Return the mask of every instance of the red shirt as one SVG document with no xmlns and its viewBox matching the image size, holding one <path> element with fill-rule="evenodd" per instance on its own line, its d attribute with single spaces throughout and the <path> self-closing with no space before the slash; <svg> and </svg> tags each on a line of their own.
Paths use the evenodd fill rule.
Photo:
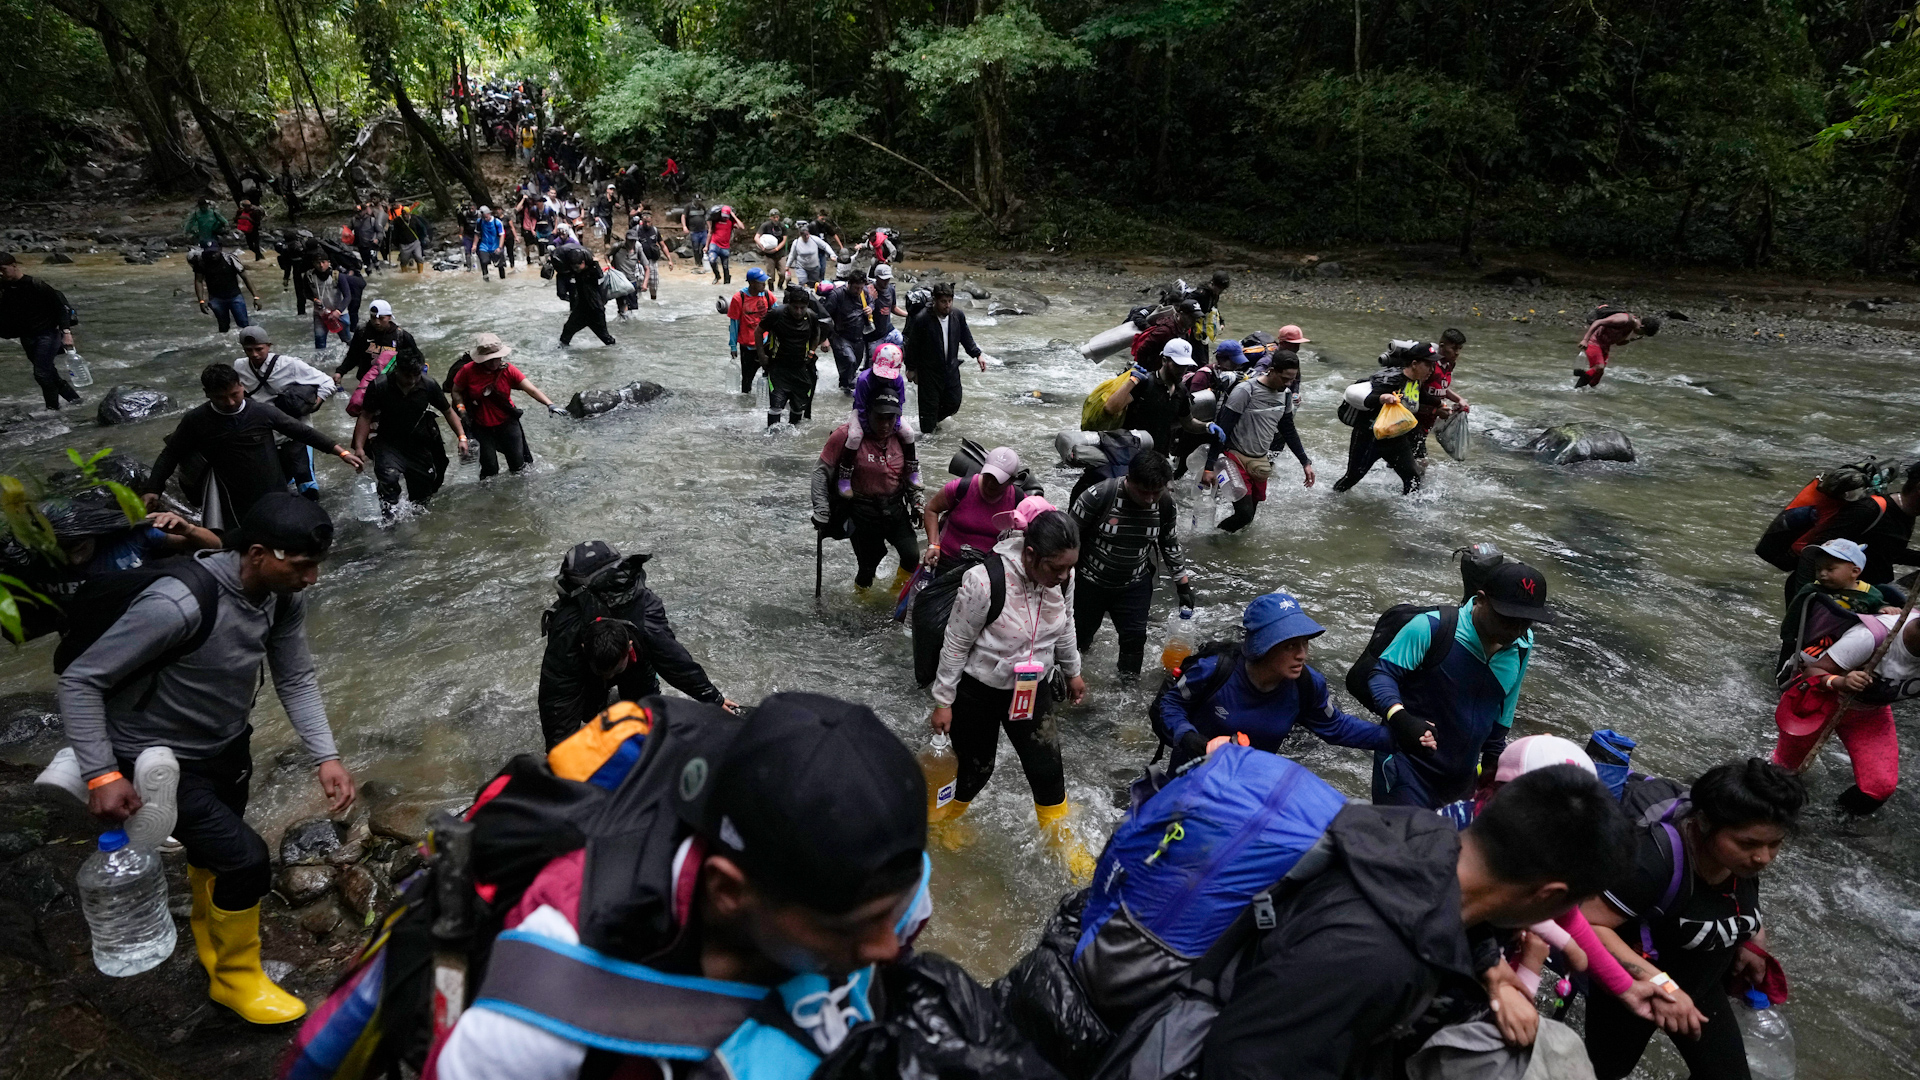
<svg viewBox="0 0 1920 1080">
<path fill-rule="evenodd" d="M 709 221 L 709 227 L 711 231 L 710 244 L 714 247 L 724 249 L 730 249 L 734 227 L 733 216 L 730 210 L 724 210 L 721 214 Z"/>
<path fill-rule="evenodd" d="M 509 362 L 498 372 L 488 371 L 482 364 L 475 362 L 463 366 L 455 378 L 454 386 L 467 400 L 475 423 L 490 427 L 501 425 L 515 419 L 510 391 L 524 379 L 523 373 Z"/>
<path fill-rule="evenodd" d="M 851 484 L 855 496 L 882 497 L 894 495 L 899 491 L 905 467 L 903 447 L 896 430 L 883 437 L 876 437 L 870 433 L 866 435 L 856 453 Z M 837 465 L 844 450 L 848 434 L 847 425 L 842 425 L 829 437 L 820 459 L 831 466 Z"/>
<path fill-rule="evenodd" d="M 757 347 L 760 343 L 760 323 L 763 316 L 774 304 L 770 290 L 757 296 L 745 291 L 738 292 L 729 300 L 728 317 L 738 323 L 737 343 Z"/>
</svg>

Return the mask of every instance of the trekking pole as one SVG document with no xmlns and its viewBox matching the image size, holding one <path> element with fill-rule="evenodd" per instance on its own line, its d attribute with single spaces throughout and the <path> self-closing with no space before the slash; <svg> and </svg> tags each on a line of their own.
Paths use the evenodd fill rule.
<svg viewBox="0 0 1920 1080">
<path fill-rule="evenodd" d="M 821 599 L 823 588 L 823 560 L 824 534 L 817 534 L 816 541 L 816 575 L 814 597 L 817 601 Z"/>
<path fill-rule="evenodd" d="M 1845 713 L 1852 707 L 1856 694 L 1849 692 L 1842 694 L 1834 709 L 1815 736 L 1814 742 L 1795 770 L 1795 774 L 1802 774 L 1809 769 Z M 1882 661 L 1891 644 L 1902 632 L 1915 607 L 1915 600 L 1920 597 L 1920 589 L 1909 589 L 1905 603 L 1891 631 L 1876 647 L 1861 670 L 1872 675 Z"/>
<path fill-rule="evenodd" d="M 437 814 L 432 829 L 434 896 L 437 913 L 430 930 L 435 942 L 432 985 L 432 1021 L 437 1042 L 453 1029 L 465 1007 L 467 995 L 467 947 L 474 930 L 472 851 L 474 824 L 448 812 Z"/>
</svg>

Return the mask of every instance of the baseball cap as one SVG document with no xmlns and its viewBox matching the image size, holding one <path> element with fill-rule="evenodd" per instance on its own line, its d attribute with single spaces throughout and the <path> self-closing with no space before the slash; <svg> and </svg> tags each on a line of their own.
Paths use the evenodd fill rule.
<svg viewBox="0 0 1920 1080">
<path fill-rule="evenodd" d="M 882 263 L 874 268 L 874 276 L 879 279 L 886 280 L 890 280 L 894 277 L 892 267 L 888 264 Z"/>
<path fill-rule="evenodd" d="M 284 492 L 275 492 L 264 496 L 250 508 L 237 531 L 228 541 L 228 549 L 243 552 L 254 544 L 291 554 L 323 556 L 331 545 L 334 530 L 330 518 L 318 504 L 304 497 Z"/>
<path fill-rule="evenodd" d="M 1310 343 L 1311 339 L 1307 338 L 1298 325 L 1288 324 L 1280 328 L 1277 332 L 1277 341 L 1296 344 Z"/>
<path fill-rule="evenodd" d="M 767 280 L 767 275 L 764 270 L 758 267 L 753 267 L 748 269 L 746 276 L 747 281 L 758 281 L 763 282 Z"/>
<path fill-rule="evenodd" d="M 900 346 L 889 342 L 883 342 L 874 349 L 871 365 L 872 372 L 881 378 L 893 380 L 901 378 L 904 373 L 902 351 Z"/>
<path fill-rule="evenodd" d="M 571 586 L 590 586 L 607 570 L 624 562 L 630 562 L 637 567 L 651 558 L 647 554 L 638 554 L 629 559 L 622 556 L 616 547 L 605 541 L 593 540 L 576 544 L 563 558 L 558 581 Z"/>
<path fill-rule="evenodd" d="M 1583 749 L 1569 740 L 1555 735 L 1533 735 L 1521 738 L 1508 745 L 1499 756 L 1495 781 L 1505 783 L 1527 772 L 1558 765 L 1573 765 L 1592 775 L 1597 775 L 1597 770 L 1593 762 Z"/>
<path fill-rule="evenodd" d="M 901 402 L 899 396 L 890 390 L 884 390 L 874 396 L 868 405 L 868 411 L 873 414 L 880 415 L 898 415 L 901 411 Z"/>
<path fill-rule="evenodd" d="M 1245 350 L 1239 341 L 1225 340 L 1218 343 L 1215 350 L 1216 362 L 1235 367 L 1243 366 L 1246 361 Z"/>
<path fill-rule="evenodd" d="M 1548 586 L 1544 575 L 1530 565 L 1519 562 L 1508 562 L 1496 568 L 1484 579 L 1481 590 L 1494 611 L 1505 617 L 1549 624 L 1557 622 L 1557 615 L 1546 606 Z"/>
<path fill-rule="evenodd" d="M 1844 539 L 1833 539 L 1819 545 L 1812 545 L 1811 550 L 1819 551 L 1838 559 L 1851 563 L 1861 570 L 1865 570 L 1867 558 L 1863 547 L 1855 541 Z"/>
<path fill-rule="evenodd" d="M 390 317 L 394 314 L 390 303 L 384 300 L 373 300 L 369 307 L 369 317 Z"/>
<path fill-rule="evenodd" d="M 1009 482 L 1022 469 L 1022 463 L 1016 451 L 1009 447 L 1001 446 L 993 449 L 986 455 L 981 472 L 992 477 L 998 482 L 1004 484 Z"/>
<path fill-rule="evenodd" d="M 1248 605 L 1243 616 L 1243 627 L 1246 633 L 1246 653 L 1250 656 L 1262 656 L 1282 642 L 1301 637 L 1315 637 L 1325 632 L 1325 628 L 1307 615 L 1292 595 L 1277 591 L 1257 598 Z"/>
<path fill-rule="evenodd" d="M 829 914 L 843 913 L 867 901 L 910 886 L 920 875 L 927 834 L 926 781 L 912 753 L 868 707 L 817 694 L 792 692 L 767 696 L 725 751 L 714 771 L 713 788 L 704 809 L 702 832 L 743 869 L 758 891 Z"/>
<path fill-rule="evenodd" d="M 1005 511 L 994 514 L 995 524 L 1004 529 L 1023 531 L 1041 514 L 1058 509 L 1040 495 L 1028 495 L 1021 500 L 1012 511 Z"/>
<path fill-rule="evenodd" d="M 1181 366 L 1198 366 L 1193 356 L 1191 344 L 1184 339 L 1175 338 L 1168 341 L 1162 349 L 1163 357 Z"/>
<path fill-rule="evenodd" d="M 264 328 L 257 325 L 253 325 L 239 330 L 238 339 L 242 345 L 261 344 L 271 344 L 271 337 Z"/>
</svg>

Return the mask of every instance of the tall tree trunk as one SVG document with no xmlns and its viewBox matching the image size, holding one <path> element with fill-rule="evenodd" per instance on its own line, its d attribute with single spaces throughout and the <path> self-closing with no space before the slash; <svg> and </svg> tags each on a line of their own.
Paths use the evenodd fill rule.
<svg viewBox="0 0 1920 1080">
<path fill-rule="evenodd" d="M 178 23 L 163 0 L 153 0 L 149 8 L 152 20 L 146 48 L 150 68 L 156 65 L 177 96 L 184 101 L 199 128 L 233 200 L 237 203 L 241 197 L 241 183 L 211 109 L 200 96 L 190 59 L 180 38 Z"/>
<path fill-rule="evenodd" d="M 493 201 L 482 176 L 448 146 L 433 126 L 420 114 L 401 80 L 389 68 L 386 83 L 407 126 L 425 146 L 431 159 L 444 174 L 459 183 L 476 205 L 491 205 Z"/>
<path fill-rule="evenodd" d="M 131 61 L 125 44 L 117 34 L 109 31 L 97 31 L 109 62 L 109 70 L 117 96 L 133 116 L 147 145 L 149 180 L 161 190 L 184 191 L 196 189 L 205 183 L 206 174 L 169 127 L 143 81 L 131 69 Z"/>
<path fill-rule="evenodd" d="M 420 162 L 424 179 L 435 202 L 438 215 L 442 217 L 453 217 L 456 208 L 450 191 L 435 165 L 434 155 L 427 150 L 418 131 L 409 125 L 407 130 L 412 149 Z"/>
<path fill-rule="evenodd" d="M 1010 205 L 1010 194 L 1007 187 L 1005 151 L 1006 95 L 1001 71 L 991 66 L 976 82 L 980 132 L 981 160 L 980 174 L 982 202 L 995 228 L 1004 231 L 1009 225 L 1007 218 Z"/>
<path fill-rule="evenodd" d="M 275 7 L 290 47 L 291 55 L 300 78 L 307 90 L 317 118 L 326 132 L 330 143 L 336 142 L 337 138 L 331 130 L 301 53 L 291 16 L 284 0 L 276 0 Z"/>
</svg>

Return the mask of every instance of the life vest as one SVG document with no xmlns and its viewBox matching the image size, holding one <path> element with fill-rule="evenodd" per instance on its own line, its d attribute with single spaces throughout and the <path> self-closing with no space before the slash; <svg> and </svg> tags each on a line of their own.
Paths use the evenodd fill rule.
<svg viewBox="0 0 1920 1080">
<path fill-rule="evenodd" d="M 1862 461 L 1841 465 L 1821 473 L 1801 489 L 1770 522 L 1754 549 L 1758 557 L 1784 571 L 1797 571 L 1803 550 L 1816 539 L 1826 539 L 1826 532 L 1835 517 L 1852 502 L 1870 498 L 1879 510 L 1873 522 L 1862 534 L 1877 524 L 1888 508 L 1888 500 L 1881 492 L 1888 488 L 1897 474 L 1894 467 L 1869 458 Z"/>
</svg>

